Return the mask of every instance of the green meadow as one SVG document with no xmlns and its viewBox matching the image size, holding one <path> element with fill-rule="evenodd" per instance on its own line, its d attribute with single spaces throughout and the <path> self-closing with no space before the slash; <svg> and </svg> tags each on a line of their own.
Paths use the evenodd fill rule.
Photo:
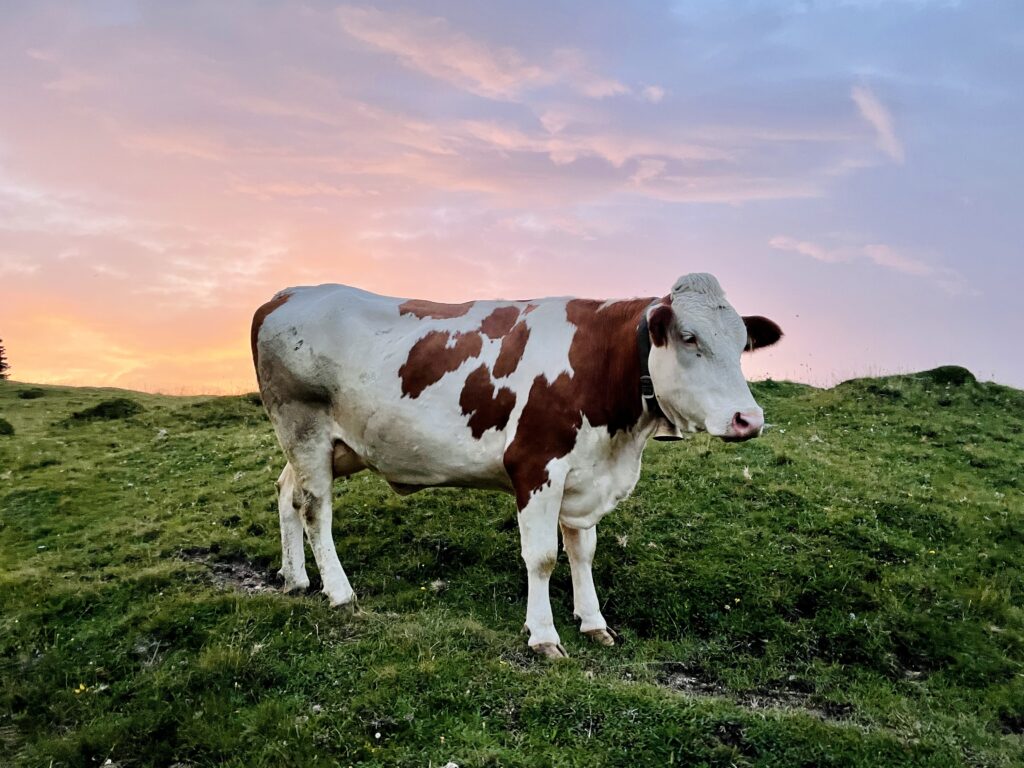
<svg viewBox="0 0 1024 768">
<path fill-rule="evenodd" d="M 521 633 L 527 590 L 512 499 L 497 493 L 439 489 L 399 498 L 380 479 L 365 473 L 336 483 L 334 530 L 339 553 L 359 598 L 357 609 L 331 609 L 314 585 L 306 595 L 281 595 L 275 575 L 280 559 L 274 483 L 283 461 L 258 397 L 170 397 L 115 390 L 0 384 L 0 766 L 376 766 L 799 766 L 1022 766 L 1024 754 L 1024 393 L 946 368 L 914 375 L 856 380 L 826 390 L 771 380 L 752 386 L 771 426 L 759 440 L 731 445 L 700 435 L 679 443 L 649 445 L 637 491 L 600 525 L 595 579 L 606 616 L 621 638 L 614 649 L 590 644 L 573 625 L 571 583 L 563 552 L 551 585 L 556 624 L 571 658 L 557 663 L 533 657 Z"/>
</svg>

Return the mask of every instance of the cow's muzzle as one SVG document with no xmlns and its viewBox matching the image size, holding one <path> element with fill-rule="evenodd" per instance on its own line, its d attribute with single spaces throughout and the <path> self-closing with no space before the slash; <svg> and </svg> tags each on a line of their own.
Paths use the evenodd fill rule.
<svg viewBox="0 0 1024 768">
<path fill-rule="evenodd" d="M 745 441 L 760 435 L 764 425 L 763 413 L 756 411 L 741 411 L 734 414 L 728 429 L 722 436 L 722 440 L 733 442 Z"/>
</svg>

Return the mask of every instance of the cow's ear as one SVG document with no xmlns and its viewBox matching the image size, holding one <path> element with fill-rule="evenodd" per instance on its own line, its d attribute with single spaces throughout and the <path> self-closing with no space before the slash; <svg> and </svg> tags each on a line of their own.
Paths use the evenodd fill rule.
<svg viewBox="0 0 1024 768">
<path fill-rule="evenodd" d="M 664 346 L 668 343 L 668 335 L 673 323 L 675 322 L 675 316 L 671 305 L 662 304 L 655 308 L 648 317 L 648 325 L 651 339 L 655 346 L 659 347 Z"/>
<path fill-rule="evenodd" d="M 773 345 L 781 338 L 783 334 L 780 327 L 770 319 L 760 316 L 743 316 L 743 320 L 747 329 L 747 344 L 745 350 L 750 351 Z"/>
</svg>

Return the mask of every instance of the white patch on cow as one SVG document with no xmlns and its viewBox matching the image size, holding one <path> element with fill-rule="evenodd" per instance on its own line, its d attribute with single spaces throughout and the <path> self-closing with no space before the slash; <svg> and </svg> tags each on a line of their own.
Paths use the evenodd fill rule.
<svg viewBox="0 0 1024 768">
<path fill-rule="evenodd" d="M 568 354 L 577 327 L 567 320 L 566 308 L 569 298 L 560 297 L 529 302 L 537 307 L 524 317 L 531 334 L 523 358 L 511 379 L 524 386 L 523 405 L 535 378 L 543 374 L 550 383 L 564 373 L 571 373 Z M 520 398 L 517 398 L 517 410 L 521 411 Z"/>
<path fill-rule="evenodd" d="M 577 438 L 576 445 L 566 458 L 568 468 L 560 519 L 563 525 L 578 529 L 589 528 L 595 525 L 621 501 L 629 496 L 639 479 L 642 454 L 647 439 L 656 427 L 656 423 L 650 420 L 629 432 L 621 431 L 610 437 L 605 427 L 593 427 L 584 416 Z"/>
</svg>

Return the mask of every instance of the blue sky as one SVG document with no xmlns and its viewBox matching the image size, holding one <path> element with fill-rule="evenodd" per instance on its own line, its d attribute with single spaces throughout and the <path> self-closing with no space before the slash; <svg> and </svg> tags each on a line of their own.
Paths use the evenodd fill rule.
<svg viewBox="0 0 1024 768">
<path fill-rule="evenodd" d="M 746 360 L 747 373 L 828 384 L 850 376 L 915 370 L 945 363 L 965 364 L 982 377 L 1024 387 L 1022 268 L 1024 153 L 1024 4 L 1008 2 L 868 1 L 764 2 L 518 3 L 4 3 L 0 36 L 0 277 L 6 287 L 0 326 L 17 378 L 190 391 L 251 389 L 244 335 L 252 309 L 281 286 L 344 281 L 386 294 L 450 300 L 572 294 L 598 297 L 663 294 L 686 271 L 713 271 L 741 313 L 770 315 L 788 332 L 782 345 Z"/>
</svg>

